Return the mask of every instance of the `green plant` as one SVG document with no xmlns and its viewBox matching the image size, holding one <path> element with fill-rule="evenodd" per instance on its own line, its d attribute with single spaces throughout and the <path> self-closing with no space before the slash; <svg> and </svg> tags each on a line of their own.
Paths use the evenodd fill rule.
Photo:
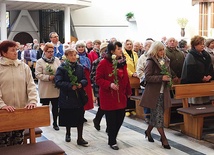
<svg viewBox="0 0 214 155">
<path fill-rule="evenodd" d="M 126 14 L 126 18 L 129 19 L 134 17 L 134 13 L 133 12 L 129 12 Z"/>
<path fill-rule="evenodd" d="M 181 28 L 185 28 L 188 22 L 188 19 L 184 18 L 179 18 L 178 17 L 177 22 Z"/>
</svg>

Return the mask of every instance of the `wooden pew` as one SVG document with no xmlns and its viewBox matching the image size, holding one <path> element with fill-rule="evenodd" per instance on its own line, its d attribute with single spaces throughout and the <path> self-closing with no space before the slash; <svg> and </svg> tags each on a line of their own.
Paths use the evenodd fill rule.
<svg viewBox="0 0 214 155">
<path fill-rule="evenodd" d="M 211 105 L 205 106 L 205 105 L 189 107 L 188 102 L 188 98 L 197 97 L 210 96 L 214 96 L 214 83 L 212 82 L 210 83 L 203 83 L 191 84 L 175 85 L 173 86 L 175 90 L 175 98 L 178 99 L 182 99 L 183 108 L 179 108 L 177 109 L 178 113 L 182 114 L 184 118 L 184 127 L 181 128 L 181 132 L 189 136 L 193 137 L 197 139 L 201 139 L 202 137 L 203 128 L 204 120 L 205 117 L 214 116 L 214 107 Z"/>
<path fill-rule="evenodd" d="M 17 145 L 5 147 L 0 148 L 0 154 L 9 155 L 16 154 L 27 155 L 31 154 L 36 155 L 44 155 L 42 154 L 51 155 L 64 155 L 64 150 L 63 150 L 57 145 L 52 141 L 49 140 L 41 142 L 36 142 L 35 129 L 35 128 L 39 127 L 48 126 L 50 125 L 50 115 L 49 106 L 41 106 L 43 107 L 38 107 L 34 109 L 30 110 L 26 109 L 17 109 L 13 112 L 8 112 L 5 110 L 0 110 L 0 132 L 6 132 L 16 130 L 29 129 L 30 137 L 30 144 Z"/>
<path fill-rule="evenodd" d="M 139 96 L 140 82 L 141 81 L 137 78 L 130 78 L 129 81 L 130 79 L 130 84 L 131 88 L 135 90 L 135 94 L 134 92 L 133 96 Z M 140 102 L 139 100 L 135 100 L 135 108 L 136 116 L 140 118 L 144 118 L 144 116 L 143 107 L 139 106 L 139 102 Z M 133 98 L 131 98 L 129 99 L 133 100 Z"/>
<path fill-rule="evenodd" d="M 182 123 L 171 123 L 171 108 L 176 107 L 182 107 L 182 100 L 178 99 L 171 99 L 172 107 L 168 109 L 167 108 L 164 112 L 164 126 L 168 128 L 168 127 L 173 126 L 180 124 Z M 139 96 L 131 96 L 130 99 L 132 100 L 136 100 L 134 101 L 138 103 L 135 104 L 138 104 L 138 107 L 140 110 L 138 110 L 137 114 L 139 115 L 136 115 L 141 117 L 139 118 L 144 118 L 145 114 L 141 110 L 142 108 L 143 110 L 143 107 L 139 106 L 139 103 L 141 99 L 141 95 L 137 95 Z M 137 105 L 136 106 L 137 108 Z M 141 109 L 140 108 L 141 107 Z"/>
</svg>

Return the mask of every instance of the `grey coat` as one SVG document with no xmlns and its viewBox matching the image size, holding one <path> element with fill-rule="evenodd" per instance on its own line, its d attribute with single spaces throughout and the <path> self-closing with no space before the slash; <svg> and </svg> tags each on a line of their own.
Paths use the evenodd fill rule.
<svg viewBox="0 0 214 155">
<path fill-rule="evenodd" d="M 160 93 L 161 86 L 163 81 L 162 80 L 163 75 L 159 72 L 161 72 L 161 67 L 159 63 L 156 58 L 152 57 L 151 57 L 147 59 L 145 70 L 145 79 L 147 83 L 143 94 L 140 102 L 140 106 L 146 107 L 148 108 L 155 109 L 157 104 Z M 171 107 L 170 88 L 167 86 L 167 82 L 164 82 L 164 109 Z M 167 67 L 169 72 L 170 72 L 169 65 L 170 61 L 166 56 L 165 61 L 165 63 Z"/>
</svg>

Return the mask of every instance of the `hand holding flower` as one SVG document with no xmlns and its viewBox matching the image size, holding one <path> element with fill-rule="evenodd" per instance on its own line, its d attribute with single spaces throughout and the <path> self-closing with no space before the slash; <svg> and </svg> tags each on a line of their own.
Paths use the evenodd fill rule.
<svg viewBox="0 0 214 155">
<path fill-rule="evenodd" d="M 165 81 L 170 81 L 172 79 L 167 75 L 163 75 L 162 80 Z"/>
<path fill-rule="evenodd" d="M 117 90 L 115 91 L 119 90 L 119 86 L 114 83 L 111 83 L 110 87 L 114 90 Z"/>
</svg>

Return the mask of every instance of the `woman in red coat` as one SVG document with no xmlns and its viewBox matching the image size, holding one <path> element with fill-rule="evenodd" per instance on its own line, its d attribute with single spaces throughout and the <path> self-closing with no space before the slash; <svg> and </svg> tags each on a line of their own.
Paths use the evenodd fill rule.
<svg viewBox="0 0 214 155">
<path fill-rule="evenodd" d="M 99 64 L 97 68 L 96 75 L 96 83 L 99 87 L 100 103 L 100 108 L 105 111 L 106 118 L 108 131 L 108 144 L 112 149 L 117 150 L 119 149 L 117 145 L 116 137 L 123 122 L 125 115 L 125 109 L 127 105 L 127 97 L 130 97 L 131 93 L 131 89 L 128 77 L 126 61 L 125 58 L 122 53 L 122 44 L 119 42 L 114 42 L 116 43 L 112 43 L 108 44 L 107 51 L 107 55 Z"/>
<path fill-rule="evenodd" d="M 84 73 L 86 78 L 88 82 L 88 85 L 84 88 L 88 96 L 88 101 L 84 107 L 84 110 L 89 110 L 94 108 L 93 99 L 92 89 L 91 85 L 90 76 L 91 63 L 86 52 L 86 46 L 84 42 L 80 41 L 76 42 L 76 49 L 78 53 L 79 57 L 79 63 L 83 66 L 84 70 Z M 84 117 L 84 122 L 88 122 L 87 121 Z"/>
</svg>

